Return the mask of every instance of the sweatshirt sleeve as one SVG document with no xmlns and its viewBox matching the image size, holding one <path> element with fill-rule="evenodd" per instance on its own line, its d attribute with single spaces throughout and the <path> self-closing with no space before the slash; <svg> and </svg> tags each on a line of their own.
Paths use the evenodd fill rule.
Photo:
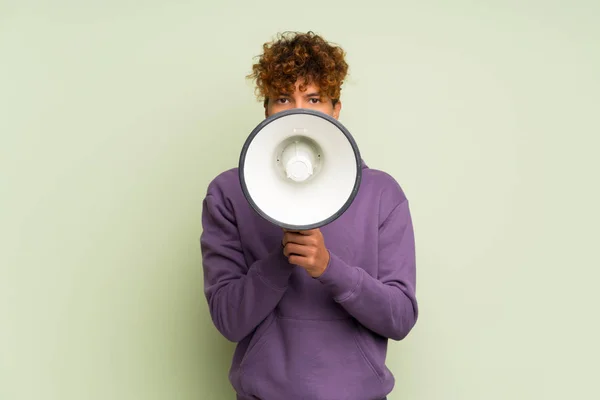
<svg viewBox="0 0 600 400">
<path fill-rule="evenodd" d="M 281 299 L 287 287 L 293 268 L 286 260 L 281 248 L 276 248 L 267 256 L 250 265 L 246 264 L 233 212 L 228 209 L 226 202 L 217 195 L 208 194 L 203 202 L 202 221 L 203 229 L 200 240 L 201 244 L 205 295 L 208 302 L 210 315 L 217 329 L 230 341 L 239 342 L 256 328 L 260 322 L 272 312 Z"/>
<path fill-rule="evenodd" d="M 409 210 L 408 202 L 405 198 L 394 207 L 379 228 L 378 249 L 378 277 L 373 277 L 357 265 L 349 265 L 330 251 L 330 262 L 324 273 L 317 279 L 330 290 L 335 300 L 364 326 L 374 332 L 391 339 L 400 340 L 406 337 L 416 323 L 418 315 L 418 308 L 415 293 L 416 275 L 415 244 L 412 221 Z"/>
</svg>

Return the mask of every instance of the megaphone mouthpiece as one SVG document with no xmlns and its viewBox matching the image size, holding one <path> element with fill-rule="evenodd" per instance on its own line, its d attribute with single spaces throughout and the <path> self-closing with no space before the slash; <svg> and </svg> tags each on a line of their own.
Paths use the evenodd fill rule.
<svg viewBox="0 0 600 400">
<path fill-rule="evenodd" d="M 317 157 L 313 148 L 305 141 L 295 140 L 285 147 L 282 153 L 282 165 L 284 166 L 286 176 L 296 182 L 304 182 L 312 176 L 314 172 L 314 166 Z"/>
</svg>

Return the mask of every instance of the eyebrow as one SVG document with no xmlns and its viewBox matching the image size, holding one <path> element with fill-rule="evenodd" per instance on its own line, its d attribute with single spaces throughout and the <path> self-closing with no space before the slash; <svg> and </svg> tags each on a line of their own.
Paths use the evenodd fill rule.
<svg viewBox="0 0 600 400">
<path fill-rule="evenodd" d="M 304 95 L 304 97 L 321 97 L 321 95 L 317 92 L 312 92 Z M 281 93 L 276 97 L 291 97 L 291 95 L 287 93 Z"/>
</svg>

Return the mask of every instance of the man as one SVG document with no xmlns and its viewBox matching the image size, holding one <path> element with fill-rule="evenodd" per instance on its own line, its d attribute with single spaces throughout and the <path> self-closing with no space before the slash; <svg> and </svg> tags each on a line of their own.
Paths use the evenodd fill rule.
<svg viewBox="0 0 600 400">
<path fill-rule="evenodd" d="M 418 310 L 415 294 L 416 269 L 413 228 L 407 200 L 398 183 L 389 174 L 370 168 L 363 162 L 361 187 L 353 203 L 341 217 L 323 228 L 299 232 L 284 231 L 258 216 L 244 198 L 236 168 L 221 173 L 209 184 L 202 212 L 203 232 L 201 238 L 206 296 L 214 325 L 225 337 L 237 343 L 229 376 L 239 400 L 255 399 L 272 400 L 383 400 L 393 389 L 395 378 L 385 364 L 388 339 L 401 340 L 410 332 L 417 320 Z M 259 95 L 264 98 L 265 117 L 292 108 L 308 108 L 326 113 L 337 119 L 341 111 L 340 90 L 348 69 L 342 49 L 326 42 L 319 36 L 310 32 L 282 35 L 277 41 L 267 44 L 250 77 L 255 79 Z"/>
</svg>

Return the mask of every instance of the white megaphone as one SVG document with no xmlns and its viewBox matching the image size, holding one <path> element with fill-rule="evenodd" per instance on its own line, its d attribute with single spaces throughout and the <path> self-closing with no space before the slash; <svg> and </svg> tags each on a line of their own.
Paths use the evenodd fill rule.
<svg viewBox="0 0 600 400">
<path fill-rule="evenodd" d="M 361 181 L 362 161 L 357 144 L 346 128 L 334 118 L 324 113 L 308 109 L 293 109 L 276 113 L 263 120 L 251 133 L 243 145 L 239 160 L 239 175 L 243 193 L 252 208 L 265 219 L 283 228 L 293 230 L 306 230 L 321 227 L 334 221 L 346 211 L 356 197 Z"/>
</svg>

